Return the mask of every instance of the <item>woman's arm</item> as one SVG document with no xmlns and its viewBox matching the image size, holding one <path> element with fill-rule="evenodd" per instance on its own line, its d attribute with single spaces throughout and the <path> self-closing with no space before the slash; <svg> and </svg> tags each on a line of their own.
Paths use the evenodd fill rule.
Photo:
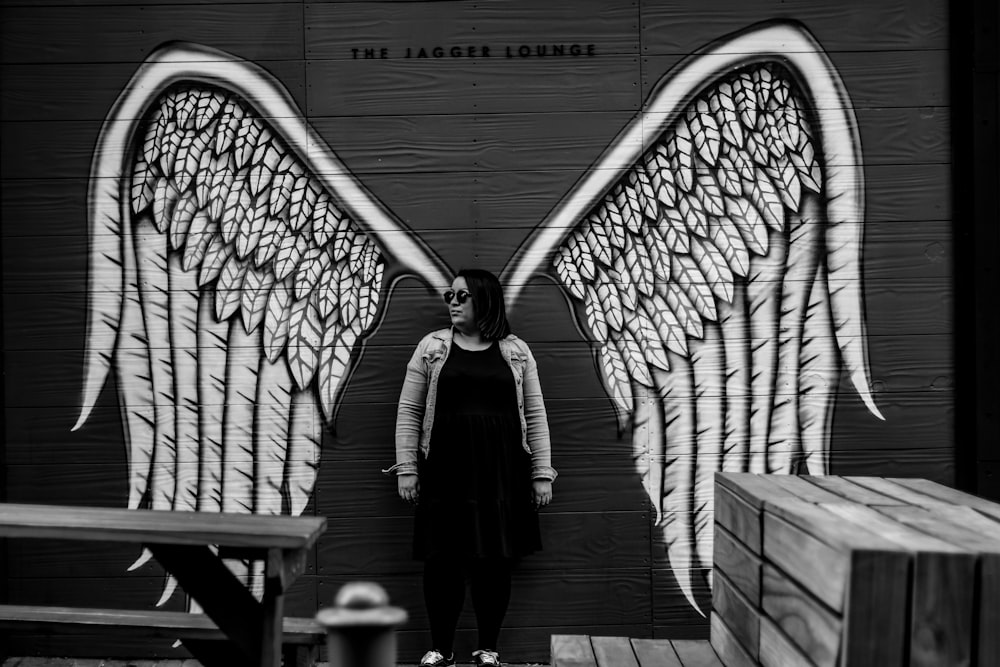
<svg viewBox="0 0 1000 667">
<path fill-rule="evenodd" d="M 527 358 L 524 374 L 523 385 L 524 414 L 527 428 L 526 435 L 532 458 L 532 478 L 538 480 L 554 480 L 558 474 L 551 466 L 551 445 L 546 412 L 539 379 L 537 364 L 528 346 L 521 341 Z"/>
<path fill-rule="evenodd" d="M 421 341 L 409 360 L 398 404 L 395 437 L 396 463 L 393 467 L 397 475 L 417 474 L 417 456 L 424 414 L 427 389 L 427 373 L 423 358 L 424 354 L 425 342 Z"/>
</svg>

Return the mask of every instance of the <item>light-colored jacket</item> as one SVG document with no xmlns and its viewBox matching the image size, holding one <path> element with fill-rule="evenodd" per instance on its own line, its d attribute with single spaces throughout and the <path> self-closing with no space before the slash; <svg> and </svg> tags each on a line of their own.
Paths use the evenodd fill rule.
<svg viewBox="0 0 1000 667">
<path fill-rule="evenodd" d="M 396 464 L 385 472 L 395 471 L 397 475 L 417 473 L 418 448 L 426 458 L 429 452 L 434 419 L 439 375 L 450 352 L 453 334 L 451 327 L 432 332 L 421 340 L 408 363 L 398 406 L 396 429 Z M 554 480 L 557 474 L 551 466 L 551 447 L 547 419 L 535 360 L 525 342 L 512 334 L 499 341 L 501 353 L 514 375 L 522 434 L 522 445 L 532 458 L 532 478 Z"/>
</svg>

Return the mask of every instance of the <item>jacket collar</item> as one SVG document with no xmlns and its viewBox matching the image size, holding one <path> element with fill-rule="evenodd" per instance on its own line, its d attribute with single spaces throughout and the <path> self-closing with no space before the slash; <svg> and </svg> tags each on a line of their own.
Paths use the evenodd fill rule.
<svg viewBox="0 0 1000 667">
<path fill-rule="evenodd" d="M 454 333 L 454 327 L 446 327 L 432 332 L 431 336 L 442 343 L 448 343 L 450 344 L 453 339 Z M 501 343 L 505 341 L 509 343 L 519 340 L 514 334 L 509 334 L 508 336 L 501 340 Z"/>
</svg>

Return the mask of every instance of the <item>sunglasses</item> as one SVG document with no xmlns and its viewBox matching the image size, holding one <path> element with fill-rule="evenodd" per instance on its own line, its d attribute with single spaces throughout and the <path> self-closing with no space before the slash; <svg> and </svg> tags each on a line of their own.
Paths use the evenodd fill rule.
<svg viewBox="0 0 1000 667">
<path fill-rule="evenodd" d="M 471 298 L 471 294 L 466 290 L 458 290 L 457 294 L 454 290 L 449 290 L 443 293 L 443 299 L 446 304 L 450 304 L 456 297 L 459 304 L 464 304 Z"/>
</svg>

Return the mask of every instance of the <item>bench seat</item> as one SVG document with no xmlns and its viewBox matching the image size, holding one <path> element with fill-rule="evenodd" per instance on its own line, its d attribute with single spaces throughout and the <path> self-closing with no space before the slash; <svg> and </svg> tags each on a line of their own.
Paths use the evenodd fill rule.
<svg viewBox="0 0 1000 667">
<path fill-rule="evenodd" d="M 210 618 L 202 614 L 170 611 L 127 610 L 17 605 L 0 605 L 0 628 L 43 629 L 48 626 L 60 626 L 66 629 L 92 630 L 103 627 L 141 631 L 150 636 L 161 636 L 166 638 L 224 639 L 224 635 Z M 313 619 L 285 617 L 283 621 L 283 644 L 320 644 L 325 637 L 327 631 Z"/>
<path fill-rule="evenodd" d="M 207 615 L 175 611 L 129 610 L 23 605 L 0 605 L 0 630 L 43 631 L 66 633 L 88 633 L 98 631 L 109 631 L 169 640 L 222 641 L 227 637 Z M 325 640 L 327 630 L 312 618 L 284 617 L 282 640 L 285 664 L 301 667 L 314 664 L 318 656 L 318 648 Z"/>
</svg>

